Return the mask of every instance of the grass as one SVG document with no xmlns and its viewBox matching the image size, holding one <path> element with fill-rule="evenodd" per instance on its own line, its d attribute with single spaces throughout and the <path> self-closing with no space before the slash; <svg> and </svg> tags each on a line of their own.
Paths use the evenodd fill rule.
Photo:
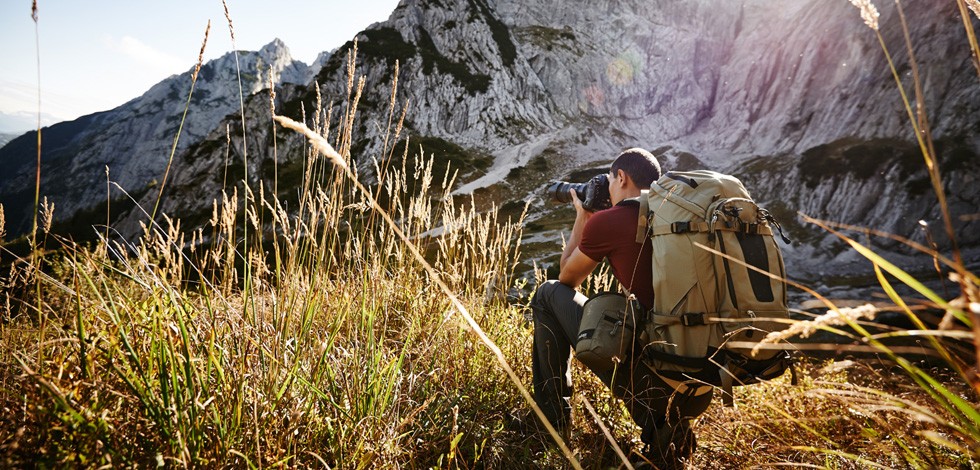
<svg viewBox="0 0 980 470">
<path fill-rule="evenodd" d="M 506 207 L 512 218 L 455 205 L 450 196 L 454 171 L 427 152 L 409 155 L 413 139 L 399 140 L 401 123 L 390 133 L 377 187 L 367 190 L 347 173 L 362 82 L 355 87 L 354 48 L 347 63 L 349 77 L 346 113 L 313 125 L 311 141 L 333 142 L 320 151 L 312 147 L 300 171 L 298 210 L 286 214 L 271 188 L 235 186 L 221 196 L 206 227 L 185 233 L 180 221 L 162 217 L 139 240 L 78 245 L 42 222 L 30 241 L 32 250 L 20 257 L 1 247 L 3 301 L 0 322 L 0 466 L 13 467 L 482 468 L 623 468 L 601 428 L 605 427 L 627 454 L 638 449 L 637 432 L 621 403 L 576 362 L 572 433 L 563 452 L 548 437 L 528 437 L 505 430 L 510 415 L 529 407 L 519 388 L 530 381 L 530 333 L 521 303 L 511 298 L 530 287 L 513 274 L 521 259 L 525 209 Z M 797 322 L 802 331 L 821 329 L 847 337 L 852 344 L 793 343 L 801 350 L 802 385 L 791 386 L 787 377 L 736 390 L 737 409 L 714 404 L 697 422 L 700 447 L 689 468 L 799 467 L 810 468 L 980 468 L 980 426 L 975 334 L 980 307 L 976 276 L 929 247 L 912 245 L 944 267 L 963 295 L 957 300 L 942 297 L 838 230 L 848 228 L 814 220 L 874 263 L 874 274 L 897 307 L 915 325 L 910 329 L 872 328 L 856 315 L 833 323 L 829 317 L 845 311 L 830 303 L 820 320 Z M 607 269 L 585 283 L 588 291 L 610 288 Z M 898 297 L 891 284 L 899 281 L 920 294 L 919 300 Z M 916 313 L 925 307 L 943 319 L 937 324 L 923 324 Z M 922 145 L 927 164 L 935 154 Z M 852 357 L 836 357 L 845 348 Z"/>
<path fill-rule="evenodd" d="M 135 245 L 98 243 L 89 249 L 45 232 L 60 247 L 32 264 L 16 260 L 3 280 L 11 307 L 3 313 L 2 385 L 4 405 L 26 404 L 25 414 L 9 415 L 17 406 L 5 406 L 1 438 L 5 465 L 145 465 L 220 466 L 319 465 L 369 467 L 381 463 L 502 461 L 509 457 L 488 446 L 504 413 L 518 407 L 518 396 L 497 374 L 491 354 L 460 328 L 451 300 L 432 287 L 431 280 L 394 232 L 383 226 L 359 191 L 333 166 L 321 175 L 322 155 L 310 154 L 300 214 L 285 214 L 275 199 L 265 200 L 262 191 L 226 195 L 216 206 L 209 232 L 182 233 L 179 222 L 166 219 Z M 519 337 L 520 317 L 503 301 L 513 284 L 512 270 L 518 256 L 520 221 L 497 220 L 495 211 L 486 215 L 444 204 L 451 186 L 444 181 L 445 193 L 433 194 L 433 159 L 421 158 L 388 171 L 382 191 L 391 202 L 388 211 L 403 232 L 416 242 L 455 294 L 469 306 L 491 338 Z M 338 148 L 349 148 L 353 106 L 337 130 Z M 41 310 L 32 309 L 27 288 L 35 278 L 42 287 Z M 38 342 L 38 323 L 51 325 L 50 342 Z M 250 224 L 251 244 L 241 243 L 245 223 Z M 262 245 L 273 231 L 279 243 Z M 252 288 L 245 284 L 244 271 L 252 272 Z"/>
</svg>

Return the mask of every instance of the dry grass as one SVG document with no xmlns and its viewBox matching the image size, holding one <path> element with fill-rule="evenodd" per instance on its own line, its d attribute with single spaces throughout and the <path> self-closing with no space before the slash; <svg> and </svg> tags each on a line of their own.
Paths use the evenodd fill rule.
<svg viewBox="0 0 980 470">
<path fill-rule="evenodd" d="M 215 202 L 210 226 L 184 233 L 177 219 L 150 226 L 136 246 L 103 242 L 89 249 L 59 238 L 60 249 L 36 264 L 15 262 L 3 280 L 9 297 L 2 327 L 2 422 L 0 438 L 4 465 L 151 465 L 160 461 L 177 466 L 277 465 L 364 467 L 418 462 L 507 461 L 506 453 L 484 449 L 507 411 L 520 407 L 513 386 L 501 378 L 491 353 L 461 328 L 451 300 L 432 286 L 431 278 L 394 232 L 406 233 L 438 269 L 442 278 L 509 357 L 522 324 L 514 308 L 502 303 L 513 283 L 522 222 L 497 220 L 495 210 L 485 214 L 445 204 L 449 193 L 432 194 L 431 158 L 417 154 L 413 168 L 389 169 L 382 190 L 392 205 L 385 210 L 395 226 L 383 227 L 371 206 L 336 164 L 348 161 L 354 106 L 333 134 L 339 136 L 334 164 L 311 152 L 299 214 L 287 214 L 277 200 L 266 199 L 264 187 L 239 193 L 237 185 Z M 42 287 L 39 311 L 17 290 L 38 278 Z M 280 242 L 263 248 L 261 234 L 274 231 Z M 238 243 L 247 226 L 253 243 Z M 326 136 L 331 125 L 327 120 L 316 133 Z"/>
<path fill-rule="evenodd" d="M 966 0 L 966 2 L 972 12 L 979 18 L 980 18 L 980 0 Z"/>
<path fill-rule="evenodd" d="M 698 421 L 702 451 L 695 457 L 694 468 L 708 468 L 714 465 L 724 468 L 739 468 L 748 464 L 766 468 L 791 464 L 824 468 L 924 468 L 932 465 L 936 468 L 973 468 L 978 462 L 954 450 L 931 444 L 920 436 L 923 432 L 940 430 L 939 416 L 925 413 L 931 398 L 900 370 L 884 361 L 866 358 L 861 360 L 821 361 L 803 364 L 801 387 L 792 387 L 785 378 L 757 386 L 743 388 L 735 400 L 742 402 L 736 409 L 714 406 Z M 948 375 L 948 371 L 938 369 L 930 371 L 953 384 L 958 379 Z M 960 385 L 956 392 L 970 394 L 969 387 Z M 916 447 L 911 457 L 906 449 L 911 446 Z"/>
<path fill-rule="evenodd" d="M 496 212 L 451 205 L 452 174 L 433 175 L 431 160 L 422 152 L 402 168 L 391 168 L 391 148 L 374 163 L 379 183 L 368 190 L 348 174 L 356 111 L 364 83 L 355 79 L 353 51 L 343 115 L 334 123 L 317 102 L 311 127 L 295 125 L 320 145 L 307 156 L 298 210 L 288 214 L 265 186 L 231 185 L 214 204 L 209 224 L 189 231 L 165 216 L 132 245 L 103 240 L 89 248 L 47 233 L 58 249 L 19 260 L 2 250 L 4 301 L 0 310 L 0 466 L 93 467 L 537 468 L 622 468 L 607 432 L 627 455 L 638 450 L 637 431 L 621 403 L 591 374 L 575 365 L 576 393 L 568 455 L 545 437 L 528 437 L 504 430 L 510 414 L 529 406 L 512 381 L 530 382 L 530 333 L 521 305 L 508 301 L 512 289 L 526 287 L 513 273 L 519 259 L 523 220 L 499 220 Z M 951 303 L 920 290 L 931 308 L 946 314 L 945 329 L 919 324 L 913 329 L 886 333 L 904 340 L 925 339 L 913 349 L 939 352 L 930 362 L 911 359 L 838 309 L 799 329 L 848 329 L 857 343 L 876 354 L 853 360 L 804 360 L 801 387 L 790 386 L 788 377 L 737 390 L 735 409 L 715 404 L 697 422 L 700 449 L 688 468 L 980 468 L 980 421 L 975 410 L 979 384 L 969 362 L 947 345 L 956 331 L 961 339 L 980 311 L 976 277 L 952 261 L 930 253 L 956 271 L 964 301 Z M 607 269 L 586 281 L 586 290 L 609 290 L 613 284 Z M 883 270 L 912 286 L 913 282 L 869 252 L 884 286 Z M 393 84 L 387 129 L 391 131 L 396 109 Z M 389 142 L 397 142 L 405 115 L 404 109 Z"/>
</svg>

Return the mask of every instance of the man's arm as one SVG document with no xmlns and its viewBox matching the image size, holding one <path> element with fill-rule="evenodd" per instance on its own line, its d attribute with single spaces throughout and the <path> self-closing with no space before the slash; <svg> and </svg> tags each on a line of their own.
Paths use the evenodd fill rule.
<svg viewBox="0 0 980 470">
<path fill-rule="evenodd" d="M 568 257 L 561 269 L 559 276 L 559 282 L 570 286 L 576 289 L 583 282 L 599 263 L 583 253 L 576 247 Z"/>
<path fill-rule="evenodd" d="M 560 260 L 560 268 L 559 281 L 574 288 L 578 287 L 583 282 L 599 263 L 581 252 L 578 247 L 581 241 L 585 225 L 593 213 L 584 209 L 574 190 L 572 190 L 572 200 L 576 210 L 576 218 L 570 235 Z"/>
</svg>

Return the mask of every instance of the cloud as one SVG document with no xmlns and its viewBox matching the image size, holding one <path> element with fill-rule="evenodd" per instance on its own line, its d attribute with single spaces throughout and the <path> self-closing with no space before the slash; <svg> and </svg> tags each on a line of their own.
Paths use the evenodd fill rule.
<svg viewBox="0 0 980 470">
<path fill-rule="evenodd" d="M 72 119 L 98 108 L 98 103 L 94 100 L 90 99 L 88 94 L 82 93 L 67 95 L 42 87 L 41 105 L 42 109 L 42 120 L 45 124 Z M 25 84 L 7 80 L 0 80 L 0 113 L 11 115 L 26 114 L 32 116 L 35 120 L 38 108 L 37 85 Z"/>
<path fill-rule="evenodd" d="M 118 39 L 106 34 L 104 38 L 106 46 L 110 51 L 120 53 L 139 64 L 162 74 L 172 74 L 182 72 L 189 68 L 190 64 L 186 61 L 152 47 L 131 36 L 124 36 Z"/>
</svg>

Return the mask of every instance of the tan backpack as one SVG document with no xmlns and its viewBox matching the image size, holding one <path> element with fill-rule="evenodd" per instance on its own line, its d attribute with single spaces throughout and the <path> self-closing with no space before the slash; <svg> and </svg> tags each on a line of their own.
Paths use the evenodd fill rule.
<svg viewBox="0 0 980 470">
<path fill-rule="evenodd" d="M 770 213 L 757 205 L 739 180 L 731 176 L 709 171 L 667 172 L 640 197 L 641 206 L 637 235 L 638 243 L 648 236 L 653 250 L 652 270 L 655 301 L 646 323 L 643 358 L 660 376 L 679 382 L 698 381 L 723 388 L 725 404 L 732 405 L 732 386 L 750 384 L 780 376 L 793 365 L 787 350 L 764 349 L 753 356 L 750 349 L 769 333 L 786 328 L 789 316 L 786 294 L 784 263 L 772 229 L 777 229 L 785 242 L 789 243 Z M 748 268 L 746 264 L 776 275 L 778 280 Z M 732 257 L 726 258 L 700 247 L 696 243 Z"/>
</svg>

